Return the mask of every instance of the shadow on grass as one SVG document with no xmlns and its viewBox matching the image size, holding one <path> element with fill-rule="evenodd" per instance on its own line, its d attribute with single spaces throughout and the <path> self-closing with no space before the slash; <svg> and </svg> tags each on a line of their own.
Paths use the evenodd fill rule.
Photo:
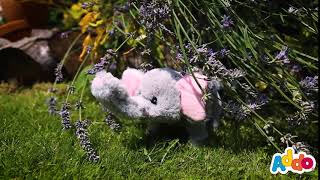
<svg viewBox="0 0 320 180">
<path fill-rule="evenodd" d="M 223 148 L 234 153 L 240 153 L 244 151 L 252 151 L 256 149 L 264 148 L 268 152 L 275 153 L 275 149 L 268 143 L 267 139 L 260 134 L 254 127 L 250 122 L 246 122 L 240 123 L 229 121 L 223 121 L 220 125 L 215 131 L 209 129 L 209 139 L 207 145 L 204 147 L 215 148 Z M 170 126 L 166 125 L 162 125 L 159 130 L 159 133 L 152 135 L 143 133 L 142 138 L 135 135 L 131 135 L 126 138 L 122 143 L 127 147 L 132 150 L 137 150 L 141 148 L 149 149 L 154 148 L 157 144 L 170 141 L 177 139 L 179 140 L 179 144 L 186 145 L 189 141 L 189 136 L 185 128 L 181 125 Z M 143 131 L 146 127 L 143 125 L 138 127 Z"/>
</svg>

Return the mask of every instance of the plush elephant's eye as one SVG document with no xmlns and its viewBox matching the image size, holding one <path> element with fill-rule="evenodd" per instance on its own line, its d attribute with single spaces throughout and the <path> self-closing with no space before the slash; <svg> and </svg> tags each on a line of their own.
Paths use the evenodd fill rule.
<svg viewBox="0 0 320 180">
<path fill-rule="evenodd" d="M 151 103 L 156 105 L 157 103 L 157 98 L 156 97 L 152 97 L 151 102 Z"/>
</svg>

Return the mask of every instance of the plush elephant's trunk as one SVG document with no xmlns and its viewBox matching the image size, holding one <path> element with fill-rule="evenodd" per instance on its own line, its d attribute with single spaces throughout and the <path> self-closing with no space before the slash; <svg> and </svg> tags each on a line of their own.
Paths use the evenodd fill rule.
<svg viewBox="0 0 320 180">
<path fill-rule="evenodd" d="M 139 107 L 139 103 L 132 97 L 129 96 L 125 88 L 119 79 L 115 78 L 112 74 L 103 71 L 96 74 L 96 76 L 92 82 L 91 87 L 91 91 L 94 97 L 103 104 L 106 108 L 110 110 L 118 116 L 123 118 L 130 119 L 137 119 L 143 116 L 145 111 L 144 107 Z"/>
</svg>

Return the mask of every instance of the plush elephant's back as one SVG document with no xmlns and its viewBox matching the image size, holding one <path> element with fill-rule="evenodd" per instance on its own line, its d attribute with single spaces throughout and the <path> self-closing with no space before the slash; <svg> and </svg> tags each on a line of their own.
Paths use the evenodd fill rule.
<svg viewBox="0 0 320 180">
<path fill-rule="evenodd" d="M 148 73 L 156 75 L 157 74 L 159 73 L 157 72 L 168 72 L 166 73 L 170 74 L 171 78 L 176 81 L 180 80 L 183 76 L 178 72 L 172 69 L 168 68 L 155 68 L 157 69 L 150 70 Z"/>
</svg>

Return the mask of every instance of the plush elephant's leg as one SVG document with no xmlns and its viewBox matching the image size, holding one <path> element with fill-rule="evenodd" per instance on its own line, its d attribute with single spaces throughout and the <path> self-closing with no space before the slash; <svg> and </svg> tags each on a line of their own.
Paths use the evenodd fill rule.
<svg viewBox="0 0 320 180">
<path fill-rule="evenodd" d="M 198 146 L 205 145 L 207 144 L 208 134 L 207 127 L 205 122 L 197 122 L 193 123 L 188 121 L 186 127 L 188 132 L 190 136 L 190 140 L 192 144 Z"/>
<path fill-rule="evenodd" d="M 151 123 L 148 123 L 147 126 L 146 133 L 149 134 L 156 134 L 158 131 L 160 127 L 160 123 L 156 123 L 155 122 Z"/>
<path fill-rule="evenodd" d="M 159 132 L 161 126 L 160 123 L 149 123 L 147 124 L 146 135 L 146 140 L 147 146 L 151 146 L 155 144 L 157 136 L 158 136 Z"/>
</svg>

